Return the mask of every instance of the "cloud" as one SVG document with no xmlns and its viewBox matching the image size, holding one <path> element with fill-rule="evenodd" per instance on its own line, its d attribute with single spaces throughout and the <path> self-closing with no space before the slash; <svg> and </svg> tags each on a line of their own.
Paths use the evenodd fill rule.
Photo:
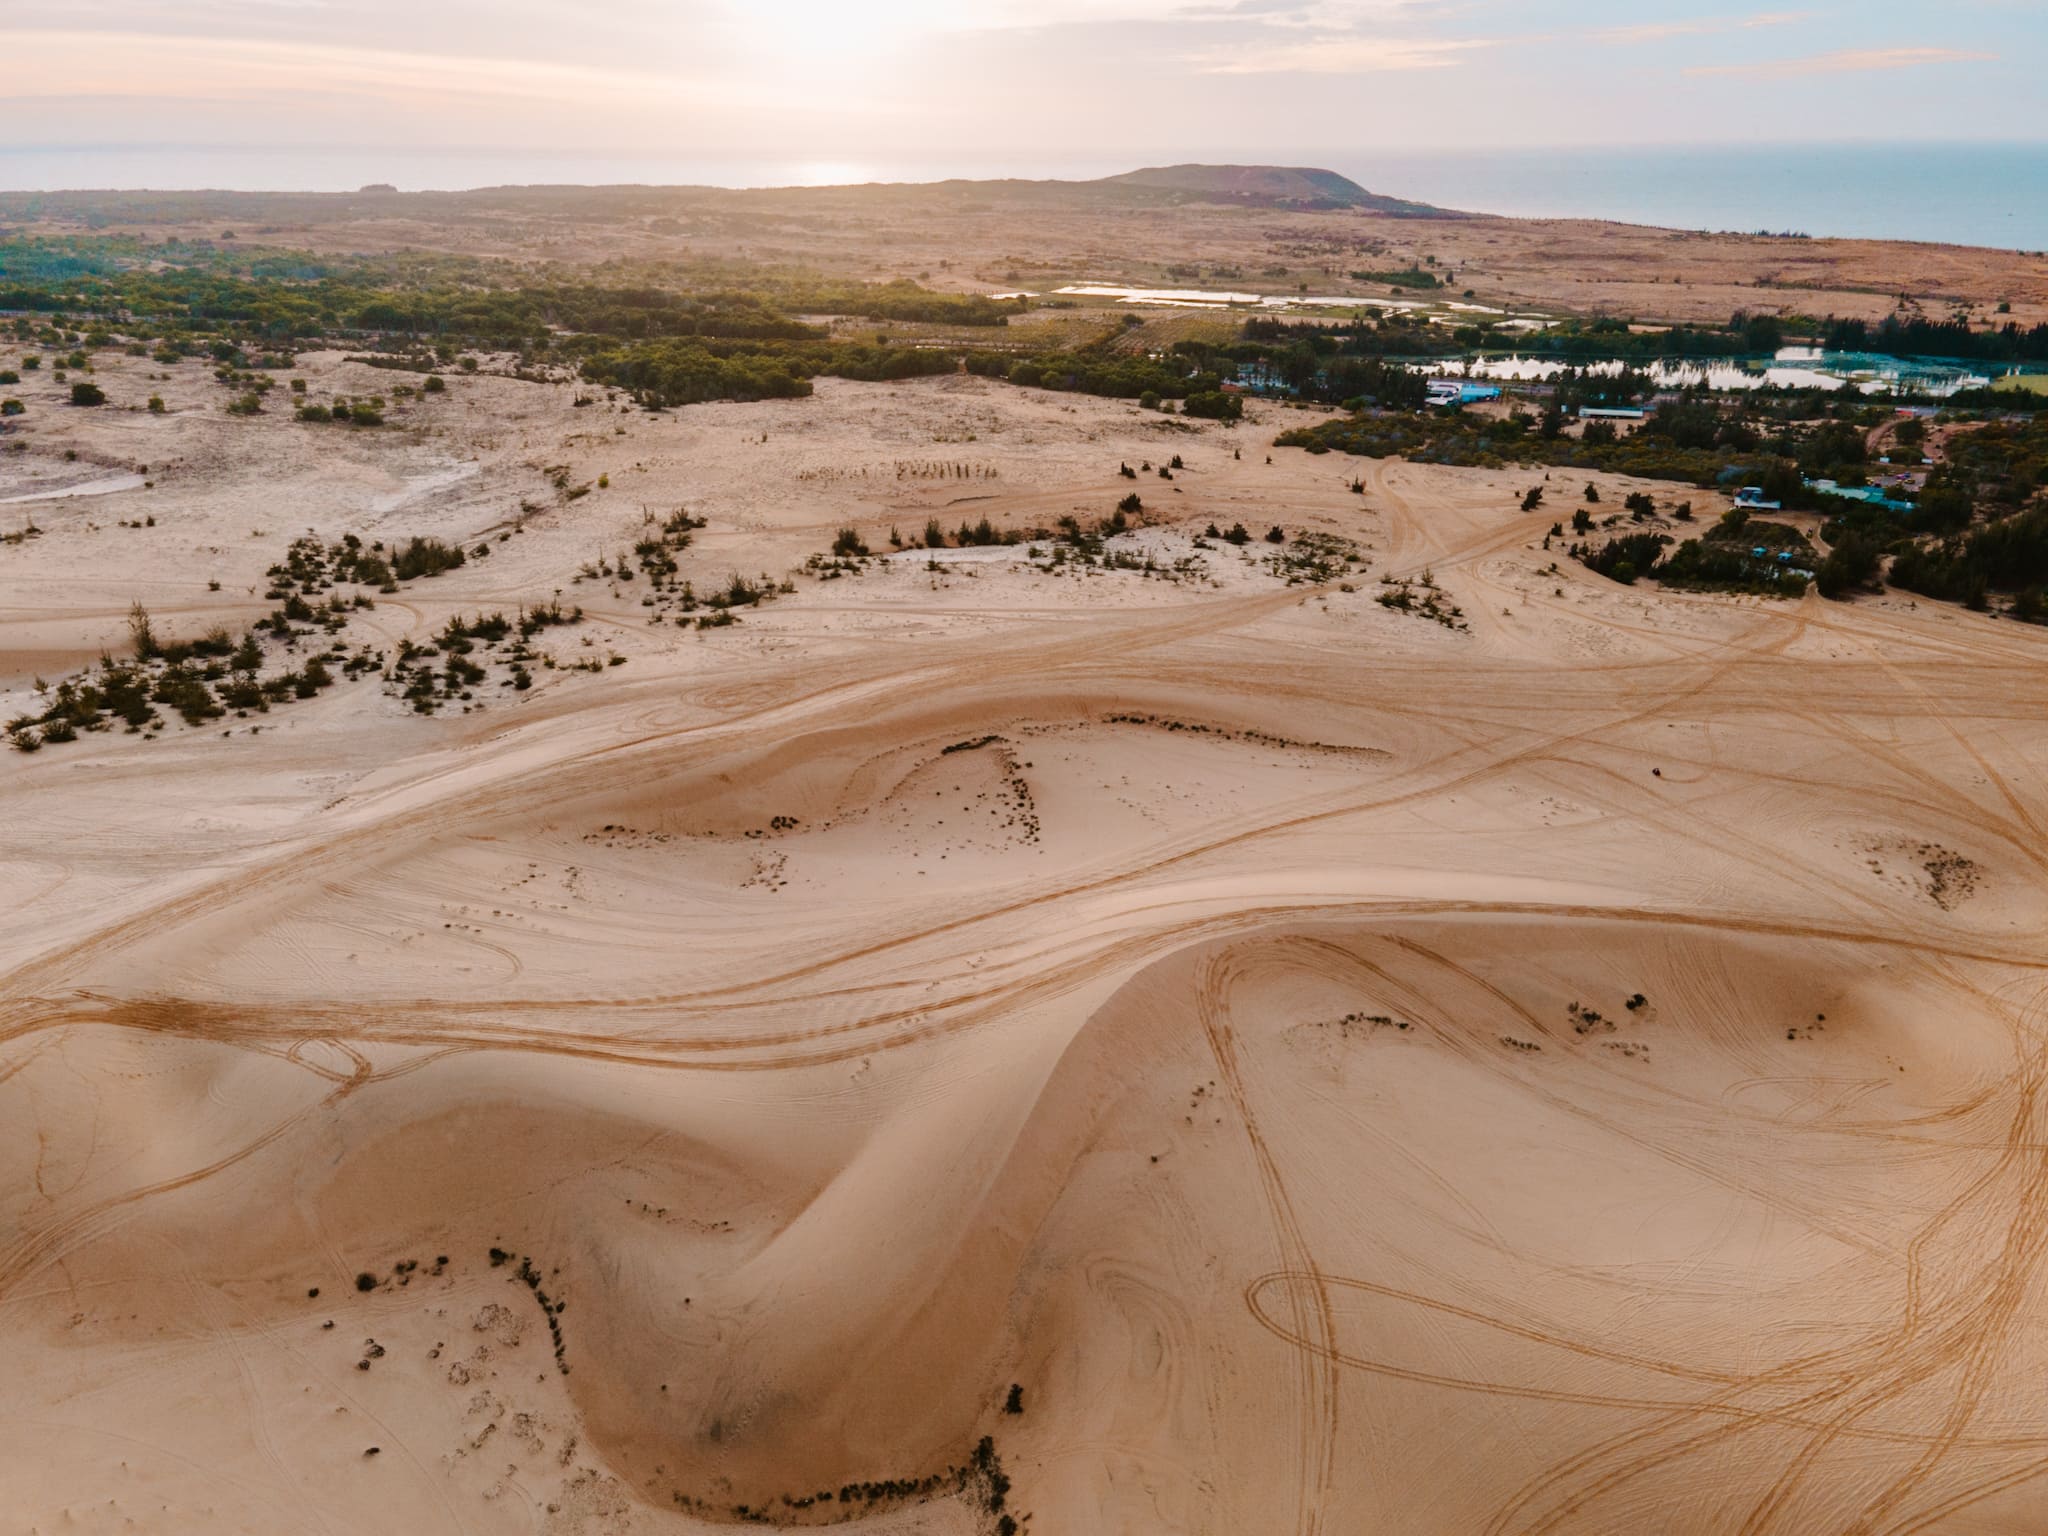
<svg viewBox="0 0 2048 1536">
<path fill-rule="evenodd" d="M 707 73 L 689 78 L 668 72 L 538 60 L 488 60 L 315 42 L 32 30 L 12 34 L 13 60 L 21 66 L 0 89 L 4 98 L 115 98 L 280 104 L 303 92 L 391 108 L 426 102 L 499 112 L 549 105 L 587 113 L 594 104 L 645 111 L 794 109 L 803 105 L 800 94 Z"/>
<path fill-rule="evenodd" d="M 1655 41 L 1673 37 L 1710 35 L 1732 31 L 1775 27 L 1795 24 L 1812 19 L 1815 13 L 1808 11 L 1761 12 L 1750 16 L 1641 23 L 1602 29 L 1592 34 L 1598 41 L 1615 44 L 1627 44 Z"/>
<path fill-rule="evenodd" d="M 1234 21 L 1255 23 L 1274 28 L 1338 33 L 1398 21 L 1412 15 L 1433 13 L 1440 9 L 1442 0 L 1216 0 L 1212 3 L 1179 3 L 1172 8 L 1173 19 L 1189 21 Z"/>
<path fill-rule="evenodd" d="M 1741 77 L 1757 79 L 1782 79 L 1821 75 L 1891 71 L 1935 64 L 1994 61 L 1996 54 L 1932 47 L 1899 47 L 1883 49 L 1847 50 L 1819 56 L 1724 65 L 1692 66 L 1683 72 L 1692 77 Z"/>
<path fill-rule="evenodd" d="M 1308 74 L 1357 74 L 1441 69 L 1455 65 L 1464 54 L 1494 46 L 1492 39 L 1442 40 L 1347 37 L 1326 37 L 1302 41 L 1212 49 L 1186 56 L 1186 61 L 1200 73 L 1217 75 Z"/>
</svg>

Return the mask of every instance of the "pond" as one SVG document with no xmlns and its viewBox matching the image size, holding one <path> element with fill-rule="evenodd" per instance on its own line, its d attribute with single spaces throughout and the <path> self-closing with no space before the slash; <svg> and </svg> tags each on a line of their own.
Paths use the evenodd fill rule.
<svg viewBox="0 0 2048 1536">
<path fill-rule="evenodd" d="M 1594 375 L 1614 376 L 1635 365 L 1661 387 L 1704 386 L 1716 390 L 1739 391 L 1770 387 L 1836 389 L 1851 381 L 1866 394 L 1915 393 L 1941 399 L 1966 389 L 1986 387 L 2011 370 L 1930 359 L 1904 359 L 1880 354 L 1836 352 L 1790 346 L 1767 358 L 1712 360 L 1660 360 L 1633 365 L 1615 358 L 1580 365 L 1574 361 L 1542 357 L 1485 358 L 1468 364 L 1473 377 L 1528 381 L 1550 379 L 1572 367 L 1581 366 Z M 1431 371 L 1451 371 L 1439 366 Z"/>
</svg>

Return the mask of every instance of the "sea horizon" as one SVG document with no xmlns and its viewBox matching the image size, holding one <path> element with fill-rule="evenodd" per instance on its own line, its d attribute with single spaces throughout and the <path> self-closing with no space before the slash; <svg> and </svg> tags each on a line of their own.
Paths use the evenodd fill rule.
<svg viewBox="0 0 2048 1536">
<path fill-rule="evenodd" d="M 111 191 L 340 192 L 383 183 L 404 191 L 455 191 L 514 185 L 783 187 L 1005 178 L 1084 180 L 1150 165 L 1185 162 L 1301 165 L 1335 170 L 1374 192 L 1464 212 L 1530 218 L 1588 218 L 1689 230 L 1787 233 L 1958 244 L 2026 252 L 2048 251 L 2048 142 L 1950 142 L 1564 147 L 1381 152 L 1353 147 L 1251 150 L 1209 146 L 1080 157 L 996 152 L 947 160 L 689 157 L 565 150 L 245 149 L 109 145 L 0 149 L 0 192 Z"/>
</svg>

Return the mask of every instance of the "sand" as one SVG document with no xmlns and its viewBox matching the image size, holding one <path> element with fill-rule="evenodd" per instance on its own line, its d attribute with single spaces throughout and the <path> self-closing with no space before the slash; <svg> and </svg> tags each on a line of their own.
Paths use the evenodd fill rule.
<svg viewBox="0 0 2048 1536">
<path fill-rule="evenodd" d="M 379 432 L 229 418 L 200 366 L 108 362 L 117 407 L 160 389 L 172 410 L 55 405 L 30 381 L 31 453 L 0 456 L 0 497 L 139 474 L 151 483 L 27 505 L 41 535 L 0 549 L 0 681 L 10 715 L 33 681 L 118 643 L 138 598 L 178 635 L 264 611 L 262 571 L 305 531 L 497 540 L 489 557 L 380 601 L 350 635 L 389 645 L 559 590 L 591 613 L 554 651 L 625 658 L 416 717 L 369 676 L 258 719 L 10 753 L 0 778 L 0 1382 L 10 1532 L 691 1532 L 861 1517 L 864 1531 L 995 1529 L 985 1477 L 928 1496 L 837 1496 L 966 1465 L 984 1435 L 1025 1530 L 1243 1532 L 2035 1531 L 2048 1519 L 2043 1175 L 2048 634 L 1897 595 L 1846 605 L 1666 593 L 1605 583 L 1540 545 L 1555 508 L 1517 510 L 1540 473 L 1442 470 L 1269 449 L 1283 409 L 1196 430 L 1125 405 L 950 377 L 657 417 L 575 405 L 573 386 L 459 378 Z M 643 508 L 709 520 L 681 560 L 707 588 L 734 571 L 780 574 L 839 528 L 1101 518 L 1140 476 L 1145 525 L 1113 544 L 1181 579 L 1036 567 L 1023 549 L 906 553 L 795 591 L 719 632 L 649 624 L 637 585 L 575 573 L 642 527 Z M 1341 579 L 1300 584 L 1199 534 L 1211 519 L 1354 541 Z M 1382 606 L 1383 580 L 1429 576 L 1449 623 Z M 314 398 L 381 385 L 335 355 L 303 360 Z"/>
</svg>

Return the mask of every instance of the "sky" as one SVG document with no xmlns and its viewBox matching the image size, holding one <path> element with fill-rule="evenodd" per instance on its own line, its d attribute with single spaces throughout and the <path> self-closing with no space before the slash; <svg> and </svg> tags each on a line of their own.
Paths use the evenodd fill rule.
<svg viewBox="0 0 2048 1536">
<path fill-rule="evenodd" d="M 1192 158 L 1269 159 L 1304 146 L 1382 146 L 1390 152 L 1606 144 L 2048 139 L 2048 0 L 1837 0 L 1809 5 L 1597 0 L 448 0 L 65 0 L 61 5 L 0 4 L 0 186 L 41 186 L 66 156 L 158 166 L 150 185 L 194 185 L 176 175 L 233 159 L 273 166 L 272 176 L 207 184 L 320 185 L 377 162 L 401 185 L 450 185 L 426 168 L 485 159 L 532 168 L 521 180 L 587 180 L 597 164 L 703 167 L 706 179 L 759 180 L 745 166 L 773 167 L 783 179 L 844 180 L 926 174 L 1045 173 Z"/>
</svg>

